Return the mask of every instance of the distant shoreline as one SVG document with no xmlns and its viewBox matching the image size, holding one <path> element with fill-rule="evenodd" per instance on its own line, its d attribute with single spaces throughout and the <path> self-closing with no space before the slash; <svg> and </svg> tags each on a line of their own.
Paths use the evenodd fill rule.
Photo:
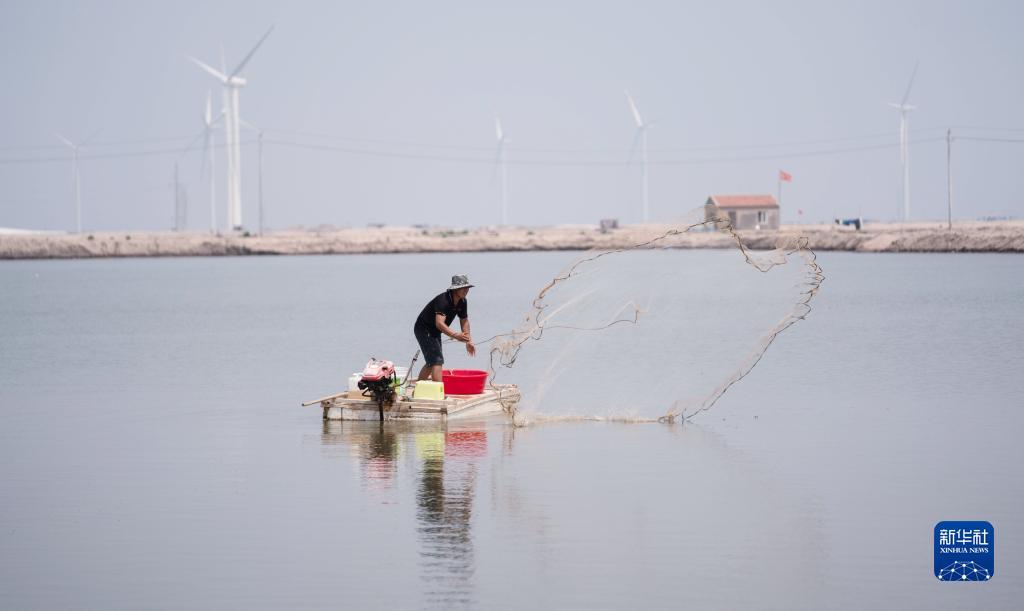
<svg viewBox="0 0 1024 611">
<path fill-rule="evenodd" d="M 594 226 L 510 227 L 461 230 L 434 228 L 389 227 L 348 229 L 271 231 L 262 236 L 222 235 L 194 232 L 95 232 L 90 234 L 0 233 L 0 256 L 1 260 L 149 257 L 418 253 L 457 252 L 507 252 L 625 248 L 648 239 L 654 233 L 674 225 L 632 225 L 602 233 Z M 815 251 L 888 252 L 1024 252 L 1024 220 L 956 222 L 949 231 L 944 223 L 868 224 L 860 231 L 834 225 L 787 225 L 776 231 L 740 231 L 745 244 L 752 249 L 772 249 L 782 239 L 805 235 L 809 248 Z M 694 248 L 731 248 L 734 242 L 725 234 L 695 230 L 673 240 L 674 246 Z"/>
</svg>

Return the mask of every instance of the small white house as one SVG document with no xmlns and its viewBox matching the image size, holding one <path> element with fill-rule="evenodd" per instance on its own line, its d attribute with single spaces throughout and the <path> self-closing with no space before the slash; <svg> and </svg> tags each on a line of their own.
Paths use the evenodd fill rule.
<svg viewBox="0 0 1024 611">
<path fill-rule="evenodd" d="M 770 195 L 711 195 L 705 205 L 705 219 L 709 220 L 726 214 L 736 230 L 755 230 L 768 229 L 777 230 L 779 227 L 780 207 L 774 196 Z"/>
</svg>

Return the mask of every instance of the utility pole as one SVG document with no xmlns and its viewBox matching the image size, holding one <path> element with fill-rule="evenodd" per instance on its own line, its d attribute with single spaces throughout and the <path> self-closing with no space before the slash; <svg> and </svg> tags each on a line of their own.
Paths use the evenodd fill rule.
<svg viewBox="0 0 1024 611">
<path fill-rule="evenodd" d="M 258 137 L 258 190 L 259 212 L 259 235 L 262 236 L 264 232 L 264 212 L 263 189 L 263 130 L 260 130 Z"/>
<path fill-rule="evenodd" d="M 178 169 L 178 163 L 175 161 L 174 168 L 174 231 L 179 231 L 180 213 L 180 193 Z"/>
<path fill-rule="evenodd" d="M 951 156 L 952 134 L 951 127 L 947 131 L 947 200 L 948 205 L 947 216 L 948 226 L 947 228 L 950 232 L 952 228 L 951 221 L 951 217 L 953 194 L 953 182 L 951 168 Z"/>
</svg>

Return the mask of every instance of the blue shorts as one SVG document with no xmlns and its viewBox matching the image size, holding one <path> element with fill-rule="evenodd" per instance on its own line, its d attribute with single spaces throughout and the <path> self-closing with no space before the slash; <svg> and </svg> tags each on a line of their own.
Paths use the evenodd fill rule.
<svg viewBox="0 0 1024 611">
<path fill-rule="evenodd" d="M 435 335 L 424 329 L 418 326 L 414 326 L 414 334 L 419 344 L 420 348 L 425 360 L 425 364 L 429 366 L 439 365 L 443 365 L 444 361 L 440 334 Z"/>
</svg>

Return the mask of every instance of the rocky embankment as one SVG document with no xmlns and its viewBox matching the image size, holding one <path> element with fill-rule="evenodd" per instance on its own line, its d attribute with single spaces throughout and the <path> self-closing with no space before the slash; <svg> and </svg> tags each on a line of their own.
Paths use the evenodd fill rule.
<svg viewBox="0 0 1024 611">
<path fill-rule="evenodd" d="M 464 230 L 385 228 L 274 231 L 262 236 L 235 234 L 215 235 L 200 233 L 151 232 L 101 232 L 82 234 L 0 233 L 0 259 L 273 255 L 560 250 L 627 247 L 644 241 L 670 225 L 637 225 L 604 232 L 590 226 L 516 227 Z M 807 237 L 807 246 L 816 251 L 898 252 L 1024 252 L 1024 221 L 954 223 L 952 230 L 940 223 L 892 224 L 868 224 L 861 231 L 830 225 L 808 225 L 786 226 L 777 231 L 741 231 L 744 242 L 752 249 L 771 249 L 782 241 L 798 236 Z M 730 235 L 695 230 L 673 240 L 676 246 L 698 248 L 727 248 L 733 246 Z"/>
</svg>

